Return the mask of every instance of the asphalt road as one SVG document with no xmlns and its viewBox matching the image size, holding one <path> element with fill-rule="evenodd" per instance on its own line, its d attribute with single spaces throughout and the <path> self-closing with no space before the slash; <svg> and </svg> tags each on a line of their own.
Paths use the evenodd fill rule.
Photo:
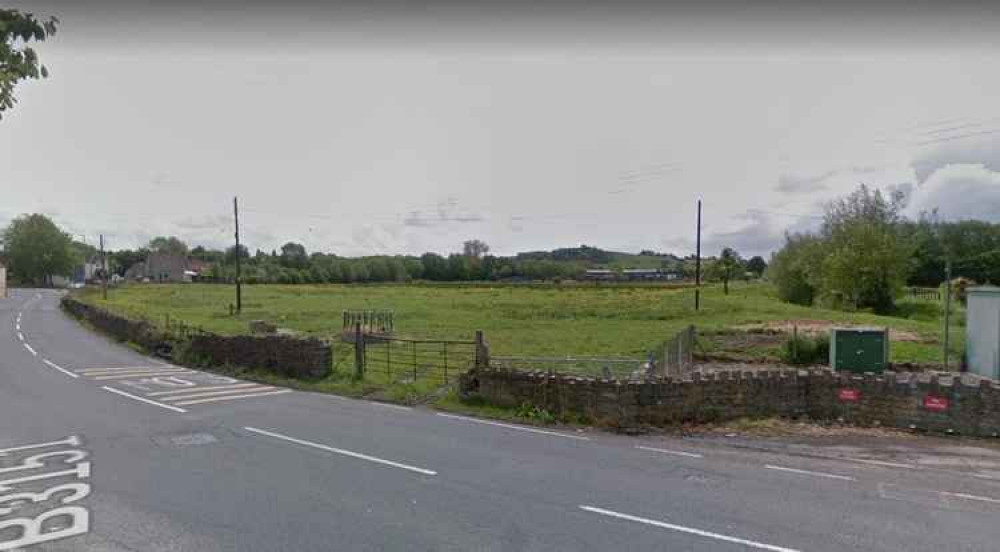
<svg viewBox="0 0 1000 552">
<path fill-rule="evenodd" d="M 60 313 L 56 291 L 13 290 L 10 299 L 0 300 L 0 549 L 135 551 L 475 550 L 817 550 L 994 551 L 1000 549 L 1000 480 L 954 472 L 756 451 L 679 438 L 636 437 L 527 428 L 332 396 L 272 388 L 169 366 L 97 336 Z"/>
</svg>

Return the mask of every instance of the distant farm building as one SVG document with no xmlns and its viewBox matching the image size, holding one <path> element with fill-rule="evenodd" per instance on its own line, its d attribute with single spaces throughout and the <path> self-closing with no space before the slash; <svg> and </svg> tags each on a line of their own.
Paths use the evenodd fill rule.
<svg viewBox="0 0 1000 552">
<path fill-rule="evenodd" d="M 661 280 L 670 281 L 674 281 L 682 279 L 682 275 L 675 271 L 663 269 L 644 269 L 632 268 L 618 271 L 610 269 L 589 269 L 584 272 L 584 280 L 601 281 L 613 281 L 617 280 L 634 281 Z"/>
</svg>

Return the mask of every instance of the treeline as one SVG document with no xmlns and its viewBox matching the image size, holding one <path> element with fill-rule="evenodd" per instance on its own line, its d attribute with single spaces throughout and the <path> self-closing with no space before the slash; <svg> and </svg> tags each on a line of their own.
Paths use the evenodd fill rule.
<svg viewBox="0 0 1000 552">
<path fill-rule="evenodd" d="M 878 313 L 891 313 L 905 286 L 937 287 L 945 281 L 947 261 L 951 261 L 953 278 L 966 278 L 979 283 L 1000 283 L 1000 225 L 979 221 L 939 222 L 935 213 L 924 213 L 916 220 L 906 219 L 902 213 L 905 197 L 897 192 L 886 195 L 862 185 L 854 193 L 830 204 L 827 208 L 822 225 L 818 232 L 788 235 L 785 246 L 772 256 L 768 274 L 782 300 L 805 305 L 820 304 L 836 308 L 869 309 Z"/>
</svg>

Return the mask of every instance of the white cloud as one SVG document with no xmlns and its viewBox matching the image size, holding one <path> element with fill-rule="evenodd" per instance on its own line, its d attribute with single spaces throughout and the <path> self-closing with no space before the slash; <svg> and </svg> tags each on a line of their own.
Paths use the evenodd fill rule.
<svg viewBox="0 0 1000 552">
<path fill-rule="evenodd" d="M 979 219 L 1000 223 L 1000 172 L 993 171 L 980 164 L 952 164 L 939 169 L 932 173 L 913 193 L 909 208 L 911 214 L 915 215 L 921 212 L 936 209 L 943 220 Z"/>
</svg>

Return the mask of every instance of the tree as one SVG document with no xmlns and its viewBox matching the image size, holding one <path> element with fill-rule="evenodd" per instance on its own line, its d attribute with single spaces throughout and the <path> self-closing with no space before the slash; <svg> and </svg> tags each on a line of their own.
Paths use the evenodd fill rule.
<svg viewBox="0 0 1000 552">
<path fill-rule="evenodd" d="M 173 236 L 168 237 L 160 236 L 154 238 L 148 243 L 147 247 L 151 252 L 175 255 L 187 256 L 188 252 L 188 246 L 178 238 Z"/>
<path fill-rule="evenodd" d="M 148 256 L 149 251 L 145 248 L 141 248 L 136 250 L 121 250 L 110 252 L 108 254 L 110 270 L 115 274 L 122 276 L 133 266 L 138 263 L 145 261 Z"/>
<path fill-rule="evenodd" d="M 824 295 L 835 304 L 851 303 L 856 308 L 871 308 L 878 313 L 890 312 L 907 279 L 910 268 L 910 249 L 900 235 L 904 195 L 893 191 L 887 198 L 878 190 L 873 190 L 862 184 L 855 192 L 828 205 L 820 234 L 825 243 L 826 255 L 823 265 L 822 287 Z"/>
<path fill-rule="evenodd" d="M 484 242 L 477 239 L 465 241 L 463 244 L 463 255 L 470 258 L 474 258 L 478 259 L 490 251 L 490 247 Z"/>
<path fill-rule="evenodd" d="M 13 94 L 15 85 L 21 80 L 45 78 L 49 75 L 47 68 L 40 64 L 36 52 L 28 45 L 32 40 L 40 42 L 55 34 L 58 20 L 53 17 L 46 20 L 39 20 L 34 15 L 11 9 L 0 9 L 0 119 L 6 110 L 12 109 L 17 101 Z"/>
<path fill-rule="evenodd" d="M 754 256 L 747 261 L 746 266 L 747 271 L 753 273 L 757 278 L 761 277 L 766 270 L 768 266 L 765 260 L 760 256 Z"/>
<path fill-rule="evenodd" d="M 237 256 L 235 244 L 226 249 L 225 256 L 225 260 L 226 264 L 235 264 Z M 239 258 L 241 261 L 245 259 L 250 259 L 250 254 L 248 248 L 244 245 L 240 243 L 239 250 Z"/>
<path fill-rule="evenodd" d="M 739 275 L 743 270 L 743 262 L 738 253 L 732 248 L 726 246 L 722 251 L 717 261 L 714 265 L 724 286 L 724 294 L 728 296 L 728 286 L 731 279 L 735 276 Z"/>
<path fill-rule="evenodd" d="M 73 269 L 74 259 L 71 236 L 61 230 L 48 218 L 41 214 L 21 215 L 12 221 L 3 234 L 7 259 L 10 264 L 12 278 L 37 284 L 48 283 L 53 275 L 69 275 Z"/>
<path fill-rule="evenodd" d="M 818 285 L 823 257 L 823 243 L 817 236 L 806 234 L 788 234 L 786 238 L 786 244 L 782 249 L 772 255 L 767 271 L 768 278 L 775 287 L 779 298 L 784 301 L 801 305 L 811 305 L 818 294 Z"/>
<path fill-rule="evenodd" d="M 281 247 L 280 259 L 279 261 L 282 266 L 289 268 L 302 269 L 307 267 L 309 263 L 309 259 L 306 248 L 301 244 L 292 242 L 288 242 Z"/>
</svg>

